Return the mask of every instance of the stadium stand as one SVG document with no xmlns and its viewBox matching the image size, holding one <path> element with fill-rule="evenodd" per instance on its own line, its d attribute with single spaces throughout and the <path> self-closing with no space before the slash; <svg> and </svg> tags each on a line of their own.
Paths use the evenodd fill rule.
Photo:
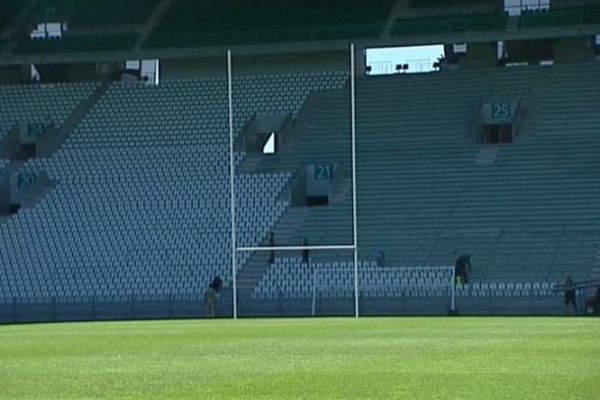
<svg viewBox="0 0 600 400">
<path fill-rule="evenodd" d="M 0 140 L 12 129 L 21 123 L 42 122 L 52 122 L 59 127 L 75 109 L 80 102 L 90 96 L 97 87 L 96 83 L 73 84 L 48 84 L 41 85 L 37 84 L 4 86 L 0 86 Z"/>
<path fill-rule="evenodd" d="M 38 39 L 32 40 L 28 39 L 19 41 L 13 51 L 14 54 L 48 54 L 99 51 L 119 51 L 128 50 L 132 48 L 136 42 L 138 36 L 135 34 L 115 34 L 83 36 L 69 36 L 67 33 L 63 38 L 43 40 Z"/>
<path fill-rule="evenodd" d="M 595 200 L 598 196 L 596 155 L 600 142 L 594 133 L 600 121 L 593 109 L 598 100 L 597 83 L 600 79 L 600 71 L 595 64 L 452 71 L 438 74 L 368 78 L 358 82 L 358 132 L 359 238 L 361 259 L 373 259 L 376 252 L 383 251 L 390 266 L 433 265 L 453 265 L 453 251 L 472 253 L 476 285 L 465 289 L 469 293 L 531 293 L 550 294 L 550 284 L 570 275 L 582 280 L 588 277 L 596 255 L 600 230 L 597 223 L 600 210 Z M 529 109 L 517 141 L 494 148 L 498 152 L 494 163 L 479 166 L 478 157 L 489 148 L 470 142 L 469 123 L 483 98 L 519 97 L 525 101 Z M 296 244 L 306 236 L 311 243 L 349 243 L 351 237 L 350 200 L 347 196 L 342 203 L 312 210 L 296 234 Z M 344 127 L 343 100 L 338 108 L 334 102 L 315 117 L 315 129 L 307 131 L 305 140 L 321 150 L 318 154 L 303 153 L 295 159 L 348 163 L 349 152 L 339 151 L 340 141 L 349 141 L 348 135 L 327 129 L 336 122 Z M 267 272 L 262 288 L 268 287 L 274 272 Z M 335 262 L 318 254 L 315 262 Z M 322 124 L 331 115 L 330 125 Z M 348 97 L 348 93 L 340 93 L 340 99 Z"/>
<path fill-rule="evenodd" d="M 151 48 L 220 45 L 251 44 L 336 39 L 355 37 L 378 37 L 395 1 L 390 0 L 380 1 L 365 9 L 361 0 L 346 1 L 344 5 L 345 13 L 340 13 L 337 4 L 332 2 L 288 0 L 263 0 L 250 2 L 231 0 L 218 2 L 182 0 L 174 3 L 150 38 L 146 46 Z"/>
<path fill-rule="evenodd" d="M 68 0 L 43 0 L 37 2 L 29 13 L 27 19 L 32 25 L 45 22 L 56 23 L 66 23 L 62 38 L 40 39 L 21 38 L 12 50 L 13 54 L 47 54 L 129 50 L 133 48 L 139 36 L 140 28 L 148 19 L 158 4 L 160 0 L 137 0 L 124 2 L 115 0 L 108 0 L 96 2 L 80 2 Z"/>
<path fill-rule="evenodd" d="M 315 262 L 309 267 L 299 258 L 284 258 L 277 259 L 268 272 L 255 288 L 252 297 L 260 300 L 297 299 L 310 299 L 315 297 L 352 299 L 354 286 L 353 263 L 348 261 L 328 262 Z M 374 261 L 361 261 L 358 266 L 360 291 L 363 299 L 408 298 L 448 298 L 451 290 L 448 283 L 452 278 L 447 269 L 441 269 L 431 265 L 426 267 L 405 265 L 399 268 L 387 267 L 378 267 Z M 525 297 L 546 297 L 555 296 L 549 282 L 476 282 L 471 284 L 457 285 L 456 296 L 473 298 L 482 297 L 510 297 L 514 298 Z"/>
<path fill-rule="evenodd" d="M 521 14 L 519 21 L 519 28 L 536 28 L 553 26 L 558 27 L 574 26 L 585 24 L 596 24 L 600 23 L 600 6 L 589 5 L 584 7 L 574 8 L 562 7 L 564 8 L 552 8 L 542 11 L 526 11 Z"/>
<path fill-rule="evenodd" d="M 33 22 L 67 22 L 73 26 L 88 26 L 128 24 L 137 24 L 145 22 L 159 2 L 159 0 L 133 0 L 124 2 L 119 0 L 105 0 L 94 2 L 86 2 L 67 0 L 42 0 L 37 2 L 29 18 Z M 52 21 L 46 21 L 49 17 Z"/>
<path fill-rule="evenodd" d="M 0 14 L 0 33 L 11 24 L 27 4 L 27 0 L 0 0 L 0 10 L 3 10 Z"/>
<path fill-rule="evenodd" d="M 316 262 L 309 267 L 298 258 L 279 258 L 271 267 L 262 281 L 256 286 L 253 297 L 260 299 L 276 299 L 280 297 L 295 299 L 302 299 L 313 298 L 314 290 L 318 291 L 318 295 L 330 298 L 353 298 L 354 279 L 353 274 L 353 262 L 344 261 L 327 263 Z M 366 298 L 378 298 L 397 297 L 404 294 L 410 297 L 448 297 L 448 283 L 452 278 L 447 269 L 444 273 L 438 273 L 434 268 L 420 269 L 383 267 L 379 269 L 374 261 L 361 261 L 359 265 L 359 280 L 361 284 L 361 291 Z"/>
<path fill-rule="evenodd" d="M 392 32 L 392 36 L 402 36 L 440 34 L 452 34 L 470 32 L 505 30 L 508 19 L 508 15 L 504 13 L 487 13 L 485 14 L 459 15 L 452 17 L 445 16 L 441 17 L 418 18 L 412 19 L 398 19 L 393 27 Z"/>
<path fill-rule="evenodd" d="M 58 185 L 38 204 L 20 212 L 0 226 L 1 236 L 9 238 L 0 245 L 2 294 L 4 301 L 39 301 L 40 297 L 77 300 L 96 299 L 125 299 L 132 295 L 143 297 L 164 296 L 183 297 L 200 292 L 214 275 L 220 274 L 229 286 L 230 249 L 226 82 L 223 78 L 166 80 L 158 87 L 114 82 L 56 154 L 50 158 L 30 160 L 23 169 L 28 172 L 47 172 Z M 274 110 L 297 113 L 311 90 L 342 88 L 347 79 L 346 73 L 315 73 L 237 77 L 235 87 L 242 95 L 236 117 L 236 133 L 255 112 Z M 259 244 L 287 207 L 287 203 L 278 201 L 278 194 L 289 181 L 290 175 L 284 171 L 258 174 L 240 174 L 237 178 L 239 244 Z M 244 154 L 236 156 L 237 165 L 242 161 Z"/>
<path fill-rule="evenodd" d="M 442 0 L 410 0 L 410 7 L 414 8 L 444 7 L 447 6 L 449 2 Z M 494 0 L 459 0 L 451 2 L 453 6 L 461 6 L 466 7 L 475 5 L 488 4 L 492 3 L 497 4 L 498 2 Z"/>
<path fill-rule="evenodd" d="M 578 279 L 589 277 L 600 239 L 597 158 L 600 142 L 597 133 L 600 71 L 595 63 L 543 67 L 500 68 L 448 71 L 442 73 L 363 78 L 358 81 L 358 186 L 360 265 L 373 268 L 375 252 L 384 251 L 389 267 L 452 265 L 454 251 L 471 253 L 474 262 L 473 283 L 459 288 L 459 296 L 550 296 L 550 284 L 569 274 Z M 87 299 L 91 297 L 110 299 L 138 296 L 189 296 L 198 292 L 217 273 L 229 284 L 230 246 L 229 240 L 227 87 L 225 77 L 163 80 L 159 86 L 114 82 L 53 157 L 29 160 L 22 171 L 48 173 L 57 186 L 38 203 L 0 224 L 0 285 L 3 301 L 37 301 L 41 298 Z M 239 134 L 255 112 L 287 112 L 297 116 L 294 147 L 283 152 L 262 162 L 253 173 L 241 173 L 237 176 L 239 245 L 259 245 L 290 210 L 289 203 L 278 199 L 295 172 L 302 164 L 323 162 L 350 165 L 347 72 L 244 75 L 235 76 L 235 134 Z M 79 103 L 90 96 L 98 84 L 12 85 L 0 88 L 0 131 L 3 136 L 18 123 L 50 119 L 60 126 Z M 491 149 L 471 141 L 471 123 L 482 101 L 497 98 L 520 98 L 527 110 L 516 142 L 490 147 L 496 152 L 492 162 L 478 163 L 482 153 Z M 351 199 L 347 191 L 332 205 L 311 209 L 291 241 L 300 244 L 305 236 L 312 243 L 349 243 L 351 236 Z M 300 267 L 300 259 L 279 258 L 252 290 L 255 299 L 274 299 L 284 284 L 292 298 L 307 298 L 314 277 Z M 324 292 L 334 297 L 347 293 L 348 277 L 332 273 L 323 277 Z M 381 278 L 361 276 L 367 286 L 404 279 L 396 269 Z M 315 263 L 323 270 L 350 262 L 315 255 Z M 406 287 L 411 297 L 430 296 L 429 292 Z M 392 296 L 398 292 L 368 292 L 367 297 Z M 240 169 L 248 156 L 242 152 L 235 157 Z M 417 284 L 427 277 L 413 277 Z M 243 255 L 242 266 L 251 255 Z"/>
</svg>

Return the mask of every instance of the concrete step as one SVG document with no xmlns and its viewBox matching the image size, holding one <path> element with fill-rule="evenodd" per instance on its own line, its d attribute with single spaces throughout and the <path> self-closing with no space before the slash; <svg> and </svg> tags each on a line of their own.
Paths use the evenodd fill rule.
<svg viewBox="0 0 600 400">
<path fill-rule="evenodd" d="M 241 299 L 248 299 L 256 286 L 267 272 L 270 266 L 269 264 L 270 252 L 255 252 L 240 271 L 238 277 L 238 283 L 239 295 Z M 308 208 L 294 208 L 290 207 L 280 219 L 272 230 L 274 234 L 276 244 L 289 244 L 294 237 L 294 234 L 303 223 L 308 213 Z M 268 246 L 269 240 L 268 235 L 261 244 L 261 246 Z"/>
<path fill-rule="evenodd" d="M 82 101 L 67 119 L 62 126 L 51 135 L 47 135 L 42 138 L 38 144 L 40 151 L 40 157 L 49 157 L 58 150 L 68 137 L 83 120 L 93 107 L 109 88 L 111 82 L 105 81 L 100 84 L 90 97 Z"/>
</svg>

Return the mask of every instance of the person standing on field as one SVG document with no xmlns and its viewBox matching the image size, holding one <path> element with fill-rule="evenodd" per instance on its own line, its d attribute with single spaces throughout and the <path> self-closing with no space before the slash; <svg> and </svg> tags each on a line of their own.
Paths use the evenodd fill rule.
<svg viewBox="0 0 600 400">
<path fill-rule="evenodd" d="M 569 305 L 572 305 L 574 309 L 574 313 L 577 314 L 576 294 L 575 289 L 575 283 L 569 275 L 566 279 L 564 286 L 565 306 L 565 314 L 569 314 Z"/>
<path fill-rule="evenodd" d="M 213 285 L 213 283 L 211 283 L 205 292 L 206 315 L 207 318 L 214 318 L 216 314 L 216 304 L 218 292 Z"/>
</svg>

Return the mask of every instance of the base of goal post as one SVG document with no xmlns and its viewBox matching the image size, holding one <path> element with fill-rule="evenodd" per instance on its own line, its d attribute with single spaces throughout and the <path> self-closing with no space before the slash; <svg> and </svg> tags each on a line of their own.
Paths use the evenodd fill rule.
<svg viewBox="0 0 600 400">
<path fill-rule="evenodd" d="M 458 316 L 459 314 L 459 313 L 458 309 L 453 309 L 455 310 L 450 309 L 449 311 L 448 309 L 448 316 Z"/>
</svg>

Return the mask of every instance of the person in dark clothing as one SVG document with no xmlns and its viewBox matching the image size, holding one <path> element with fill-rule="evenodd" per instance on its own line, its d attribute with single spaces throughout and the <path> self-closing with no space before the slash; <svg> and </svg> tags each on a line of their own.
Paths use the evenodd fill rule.
<svg viewBox="0 0 600 400">
<path fill-rule="evenodd" d="M 569 275 L 565 280 L 564 289 L 565 314 L 569 314 L 569 305 L 573 305 L 574 313 L 577 314 L 576 296 L 575 289 L 575 283 Z"/>
<path fill-rule="evenodd" d="M 310 264 L 310 252 L 308 249 L 304 249 L 302 252 L 302 262 L 307 265 Z M 308 242 L 306 238 L 304 240 L 304 246 L 308 246 Z"/>
<path fill-rule="evenodd" d="M 385 265 L 386 255 L 385 257 L 385 252 L 381 251 L 379 251 L 376 256 L 376 263 L 377 267 L 384 267 Z"/>
<path fill-rule="evenodd" d="M 223 283 L 222 278 L 221 280 L 220 276 L 216 275 L 212 282 L 212 286 L 218 295 L 219 294 Z"/>
<path fill-rule="evenodd" d="M 275 243 L 274 234 L 273 232 L 270 232 L 269 246 L 271 247 L 275 247 Z M 275 260 L 275 252 L 273 249 L 270 253 L 269 264 L 274 264 Z"/>
<path fill-rule="evenodd" d="M 595 296 L 587 300 L 585 304 L 585 308 L 586 314 L 600 314 L 600 285 L 595 292 Z"/>
<path fill-rule="evenodd" d="M 216 304 L 218 296 L 218 293 L 216 289 L 213 285 L 212 282 L 208 287 L 204 294 L 204 298 L 206 309 L 206 318 L 214 318 L 216 314 Z"/>
<path fill-rule="evenodd" d="M 468 284 L 468 274 L 471 270 L 471 264 L 470 255 L 461 255 L 456 259 L 455 266 L 455 284 Z"/>
</svg>

